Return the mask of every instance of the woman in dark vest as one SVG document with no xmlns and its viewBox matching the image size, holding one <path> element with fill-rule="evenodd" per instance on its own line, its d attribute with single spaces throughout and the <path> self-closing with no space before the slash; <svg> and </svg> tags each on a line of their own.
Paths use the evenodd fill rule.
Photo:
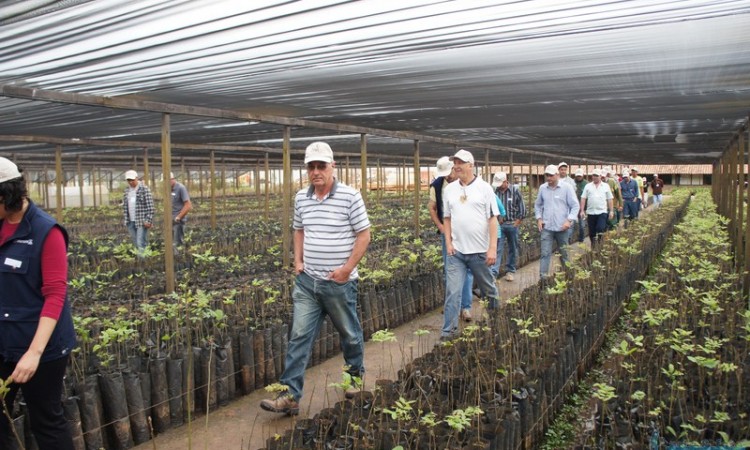
<svg viewBox="0 0 750 450">
<path fill-rule="evenodd" d="M 73 450 L 73 444 L 69 426 L 63 414 L 62 401 L 63 379 L 71 350 L 76 344 L 69 302 L 67 300 L 67 233 L 54 219 L 37 207 L 28 197 L 25 181 L 16 165 L 8 159 L 0 157 L 0 378 L 9 382 L 10 389 L 4 398 L 6 411 L 11 412 L 19 388 L 27 405 L 30 426 L 40 450 Z M 0 449 L 14 448 L 16 439 L 4 411 L 0 416 Z"/>
</svg>

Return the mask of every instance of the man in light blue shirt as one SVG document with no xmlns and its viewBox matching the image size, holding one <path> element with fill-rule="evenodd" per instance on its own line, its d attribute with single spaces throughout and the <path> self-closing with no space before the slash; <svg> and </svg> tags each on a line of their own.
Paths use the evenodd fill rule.
<svg viewBox="0 0 750 450">
<path fill-rule="evenodd" d="M 561 259 L 564 266 L 568 261 L 567 247 L 572 227 L 578 217 L 580 206 L 574 189 L 566 183 L 560 183 L 557 165 L 548 165 L 545 169 L 545 175 L 547 182 L 540 186 L 535 203 L 535 215 L 541 236 L 540 279 L 548 276 L 551 255 L 553 248 L 553 241 L 556 241 L 561 254 Z"/>
</svg>

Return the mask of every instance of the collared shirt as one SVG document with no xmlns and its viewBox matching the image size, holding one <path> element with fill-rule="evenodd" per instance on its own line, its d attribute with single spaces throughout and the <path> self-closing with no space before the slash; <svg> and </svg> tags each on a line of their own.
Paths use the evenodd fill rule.
<svg viewBox="0 0 750 450">
<path fill-rule="evenodd" d="M 600 181 L 598 185 L 594 182 L 586 184 L 581 197 L 586 199 L 586 214 L 591 215 L 597 215 L 607 213 L 609 209 L 606 201 L 614 199 L 608 184 Z"/>
<path fill-rule="evenodd" d="M 180 212 L 184 206 L 186 202 L 190 200 L 188 192 L 185 186 L 179 182 L 175 182 L 174 186 L 172 186 L 171 194 L 171 198 L 172 218 L 174 219 Z M 185 222 L 185 218 L 183 216 L 182 221 Z"/>
<path fill-rule="evenodd" d="M 123 197 L 123 216 L 125 225 L 130 221 L 135 222 L 135 227 L 143 227 L 145 223 L 153 223 L 153 219 L 155 212 L 155 207 L 152 194 L 149 188 L 140 181 L 136 188 L 134 189 L 135 193 L 134 216 L 131 216 L 130 210 L 131 198 L 132 188 L 128 186 L 125 191 Z"/>
<path fill-rule="evenodd" d="M 542 219 L 544 223 L 544 228 L 551 231 L 562 231 L 563 225 L 566 220 L 574 223 L 577 219 L 580 206 L 573 187 L 566 183 L 558 182 L 554 188 L 550 187 L 548 183 L 544 183 L 539 189 L 535 204 L 535 215 L 536 219 Z"/>
<path fill-rule="evenodd" d="M 632 201 L 640 198 L 640 188 L 635 180 L 628 178 L 623 178 L 620 184 L 621 189 L 622 197 L 624 201 Z"/>
<path fill-rule="evenodd" d="M 294 230 L 304 230 L 303 251 L 304 271 L 313 278 L 321 280 L 328 280 L 331 272 L 345 264 L 353 250 L 357 234 L 369 228 L 370 222 L 360 192 L 335 180 L 332 189 L 321 201 L 314 194 L 314 186 L 301 190 L 296 193 L 293 226 Z M 350 275 L 350 280 L 358 279 L 358 272 L 356 266 Z"/>
<path fill-rule="evenodd" d="M 520 190 L 515 186 L 510 186 L 503 193 L 499 188 L 495 190 L 497 197 L 501 200 L 506 212 L 506 220 L 508 221 L 523 220 L 526 215 L 525 205 Z"/>
<path fill-rule="evenodd" d="M 479 177 L 475 177 L 468 185 L 464 185 L 458 180 L 450 183 L 444 192 L 444 217 L 451 219 L 451 237 L 454 248 L 462 254 L 470 254 L 485 253 L 490 248 L 489 231 L 489 217 L 497 217 L 499 213 L 496 197 L 491 186 Z"/>
</svg>

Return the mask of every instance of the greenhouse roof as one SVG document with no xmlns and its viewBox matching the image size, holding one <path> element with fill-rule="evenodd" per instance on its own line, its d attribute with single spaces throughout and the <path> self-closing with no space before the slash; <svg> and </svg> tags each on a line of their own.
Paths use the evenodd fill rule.
<svg viewBox="0 0 750 450">
<path fill-rule="evenodd" d="M 420 140 L 420 155 L 429 161 L 465 146 L 480 160 L 507 162 L 512 152 L 515 163 L 551 161 L 662 164 L 707 164 L 718 158 L 738 129 L 746 126 L 750 102 L 750 2 L 713 0 L 550 1 L 411 0 L 383 1 L 99 0 L 36 1 L 0 1 L 0 148 L 3 154 L 47 158 L 58 143 L 65 152 L 100 161 L 142 155 L 144 145 L 157 149 L 162 136 L 162 112 L 170 112 L 174 158 L 205 157 L 210 149 L 223 158 L 258 158 L 267 151 L 278 160 L 285 125 L 290 125 L 293 159 L 313 140 L 327 140 L 338 154 L 358 157 L 361 135 L 366 134 L 371 157 L 401 161 L 414 155 L 414 139 Z"/>
</svg>

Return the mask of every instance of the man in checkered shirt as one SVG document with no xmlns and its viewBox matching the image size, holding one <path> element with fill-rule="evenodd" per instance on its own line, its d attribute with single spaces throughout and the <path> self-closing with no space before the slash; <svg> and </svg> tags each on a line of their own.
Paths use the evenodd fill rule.
<svg viewBox="0 0 750 450">
<path fill-rule="evenodd" d="M 124 175 L 129 186 L 125 190 L 123 198 L 123 212 L 124 222 L 131 236 L 133 242 L 137 249 L 138 256 L 143 258 L 143 253 L 148 244 L 148 231 L 152 226 L 155 209 L 152 193 L 149 188 L 138 180 L 138 176 L 136 170 L 128 170 Z"/>
</svg>

